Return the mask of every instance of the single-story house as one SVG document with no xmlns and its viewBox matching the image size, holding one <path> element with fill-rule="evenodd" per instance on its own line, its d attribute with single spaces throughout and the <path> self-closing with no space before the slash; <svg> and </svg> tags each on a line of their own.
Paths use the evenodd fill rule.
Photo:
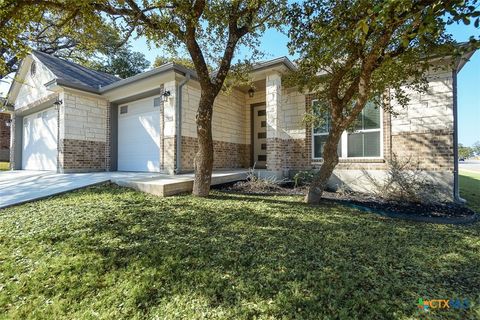
<svg viewBox="0 0 480 320">
<path fill-rule="evenodd" d="M 126 79 L 95 71 L 44 53 L 34 52 L 24 59 L 9 92 L 8 102 L 12 107 L 12 148 L 10 161 L 12 169 L 37 170 L 52 170 L 60 173 L 102 171 L 143 171 L 173 174 L 192 171 L 197 144 L 195 117 L 200 95 L 200 87 L 194 71 L 172 62 Z M 321 164 L 322 147 L 328 131 L 324 128 L 312 128 L 303 121 L 305 113 L 315 105 L 315 96 L 282 85 L 282 75 L 297 67 L 286 57 L 256 64 L 251 72 L 254 88 L 238 87 L 216 98 L 213 117 L 214 168 L 248 168 L 254 166 L 264 174 L 286 177 L 297 171 L 318 168 Z M 408 108 L 393 107 L 399 115 L 394 116 L 371 104 L 362 112 L 362 120 L 356 131 L 344 133 L 339 147 L 340 161 L 332 178 L 332 183 L 343 183 L 355 189 L 367 191 L 371 187 L 364 173 L 380 179 L 385 175 L 388 162 L 394 154 L 401 158 L 415 158 L 418 168 L 434 179 L 445 198 L 453 200 L 457 186 L 455 153 L 457 141 L 456 99 L 456 76 L 471 55 L 467 55 L 453 66 L 443 70 L 429 72 L 429 90 L 427 94 L 413 93 Z"/>
</svg>

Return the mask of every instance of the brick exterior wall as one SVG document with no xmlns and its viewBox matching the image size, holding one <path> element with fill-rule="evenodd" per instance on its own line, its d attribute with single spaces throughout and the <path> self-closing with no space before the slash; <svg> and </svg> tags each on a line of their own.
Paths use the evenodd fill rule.
<svg viewBox="0 0 480 320">
<path fill-rule="evenodd" d="M 394 155 L 402 164 L 408 161 L 410 165 L 409 170 L 420 170 L 435 183 L 438 200 L 451 201 L 453 192 L 453 168 L 454 164 L 453 149 L 453 135 L 451 115 L 448 110 L 450 101 L 447 96 L 440 100 L 446 105 L 440 106 L 434 105 L 430 108 L 428 101 L 433 100 L 438 104 L 434 91 L 432 95 L 422 96 L 422 104 L 413 104 L 402 110 L 400 117 L 394 117 L 390 113 L 383 111 L 383 159 L 339 159 L 339 163 L 336 167 L 330 182 L 332 187 L 337 187 L 342 184 L 362 192 L 371 192 L 373 187 L 369 179 L 373 178 L 381 183 L 388 169 L 388 163 Z M 309 158 L 312 158 L 312 129 L 307 125 L 306 130 L 306 148 Z M 305 97 L 305 107 L 308 113 L 314 98 L 311 94 Z M 313 169 L 319 169 L 322 163 L 322 159 L 311 159 Z M 422 121 L 422 114 L 428 115 L 431 123 Z M 433 90 L 442 86 L 437 83 L 433 85 Z M 441 77 L 442 82 L 448 83 L 445 77 Z M 422 113 L 422 108 L 426 110 Z"/>
<path fill-rule="evenodd" d="M 163 140 L 163 149 L 159 150 L 162 152 L 161 163 L 161 171 L 164 171 L 168 173 L 172 174 L 175 172 L 176 162 L 176 138 L 175 136 L 171 136 L 169 137 L 165 137 L 161 140 Z"/>
<path fill-rule="evenodd" d="M 7 126 L 6 123 L 10 118 L 10 114 L 2 113 L 0 113 L 0 161 L 9 161 L 10 159 L 10 127 Z"/>
<path fill-rule="evenodd" d="M 214 140 L 214 169 L 229 168 L 248 168 L 250 165 L 250 145 L 244 144 L 228 143 L 230 142 L 218 141 Z M 182 150 L 181 154 L 182 160 L 182 171 L 190 171 L 194 169 L 194 161 L 195 155 L 198 149 L 198 145 L 197 138 L 182 136 Z"/>
<path fill-rule="evenodd" d="M 454 167 L 453 138 L 453 131 L 449 130 L 434 130 L 427 132 L 417 132 L 401 133 L 392 135 L 392 152 L 401 160 L 405 161 L 410 160 L 418 169 L 430 171 L 448 171 L 453 172 Z"/>
<path fill-rule="evenodd" d="M 307 139 L 287 139 L 271 138 L 267 140 L 267 157 L 276 157 L 269 163 L 273 163 L 278 168 L 282 168 L 282 171 L 285 171 L 284 175 L 287 175 L 289 170 L 308 170 L 312 167 L 310 163 L 311 160 L 309 156 L 307 143 Z"/>
<path fill-rule="evenodd" d="M 73 172 L 96 171 L 102 171 L 106 170 L 106 153 L 107 147 L 106 142 L 68 139 L 61 139 L 59 143 L 59 154 L 62 155 L 63 172 Z"/>
</svg>

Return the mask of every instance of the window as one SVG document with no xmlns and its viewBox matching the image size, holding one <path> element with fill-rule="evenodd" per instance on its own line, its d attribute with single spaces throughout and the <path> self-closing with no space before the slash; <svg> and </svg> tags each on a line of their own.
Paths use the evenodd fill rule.
<svg viewBox="0 0 480 320">
<path fill-rule="evenodd" d="M 313 158 L 321 158 L 323 153 L 324 146 L 326 142 L 329 132 L 331 128 L 331 124 L 330 117 L 328 113 L 323 113 L 322 118 L 319 125 L 313 128 Z M 318 102 L 316 99 L 313 103 L 313 110 L 315 114 L 319 114 Z M 341 142 L 340 140 L 337 150 L 340 157 L 341 155 Z"/>
<path fill-rule="evenodd" d="M 382 124 L 380 108 L 376 107 L 374 103 L 368 102 L 359 116 L 355 125 L 353 132 L 344 132 L 338 146 L 338 153 L 340 158 L 373 158 L 382 156 L 382 138 L 381 134 L 382 130 Z M 318 159 L 322 157 L 324 147 L 331 125 L 328 113 L 324 113 L 323 119 L 318 127 L 312 128 L 312 144 L 313 158 Z M 318 100 L 312 102 L 314 112 L 318 112 Z"/>
<path fill-rule="evenodd" d="M 37 65 L 36 66 L 36 61 L 32 61 L 30 68 L 30 72 L 32 77 L 34 77 L 36 73 Z"/>
<path fill-rule="evenodd" d="M 348 134 L 348 145 L 347 149 L 348 157 L 381 157 L 380 146 L 381 127 L 380 118 L 380 108 L 376 107 L 372 102 L 366 104 L 364 109 L 358 117 L 354 132 Z"/>
</svg>

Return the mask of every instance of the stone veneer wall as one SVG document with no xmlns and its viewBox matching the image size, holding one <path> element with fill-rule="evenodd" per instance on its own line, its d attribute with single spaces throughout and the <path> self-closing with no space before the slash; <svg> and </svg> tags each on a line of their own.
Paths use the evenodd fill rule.
<svg viewBox="0 0 480 320">
<path fill-rule="evenodd" d="M 409 160 L 417 164 L 420 169 L 430 171 L 441 171 L 453 173 L 454 162 L 453 145 L 453 75 L 450 70 L 440 69 L 428 73 L 429 87 L 427 93 L 411 92 L 409 105 L 404 109 L 392 98 L 392 104 L 393 110 L 399 114 L 392 118 L 392 150 L 400 159 Z"/>
<path fill-rule="evenodd" d="M 250 145 L 250 107 L 245 103 L 246 95 L 238 90 L 234 90 L 228 94 L 221 93 L 215 100 L 212 122 L 214 146 L 214 169 L 227 168 L 248 168 L 250 165 L 251 150 Z M 200 89 L 194 81 L 190 81 L 183 89 L 182 119 L 181 162 L 181 172 L 190 171 L 194 170 L 194 157 L 198 149 L 195 117 L 200 97 Z M 165 146 L 166 153 L 169 148 Z"/>
<path fill-rule="evenodd" d="M 99 171 L 107 170 L 109 166 L 109 144 L 107 143 L 109 132 L 109 107 L 105 99 L 99 98 L 93 96 L 72 91 L 64 91 L 63 96 L 64 102 L 59 111 L 59 163 L 59 172 L 68 172 Z"/>
<path fill-rule="evenodd" d="M 10 159 L 10 127 L 7 126 L 6 123 L 10 118 L 10 114 L 2 113 L 0 113 L 0 161 L 9 161 Z"/>
</svg>

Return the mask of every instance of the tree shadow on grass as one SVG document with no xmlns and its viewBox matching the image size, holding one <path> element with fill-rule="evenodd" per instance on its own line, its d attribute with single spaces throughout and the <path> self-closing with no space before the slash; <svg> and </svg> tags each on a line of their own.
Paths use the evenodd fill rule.
<svg viewBox="0 0 480 320">
<path fill-rule="evenodd" d="M 209 199 L 194 199 L 188 196 L 165 200 L 159 209 L 159 199 L 144 198 L 142 208 L 133 209 L 128 200 L 120 200 L 125 211 L 104 216 L 87 227 L 91 236 L 81 247 L 99 254 L 104 262 L 106 273 L 116 269 L 134 269 L 149 270 L 149 281 L 139 272 L 131 283 L 147 281 L 144 290 L 137 291 L 132 301 L 146 306 L 142 312 L 146 315 L 165 312 L 169 306 L 188 309 L 193 300 L 199 302 L 205 310 L 221 312 L 228 317 L 250 318 L 260 316 L 278 318 L 311 318 L 332 317 L 393 318 L 418 315 L 417 298 L 433 298 L 467 297 L 472 300 L 477 298 L 480 285 L 478 228 L 440 226 L 382 219 L 369 214 L 360 214 L 340 206 L 312 207 L 279 198 L 217 194 Z M 444 316 L 464 316 L 467 314 L 453 311 Z"/>
<path fill-rule="evenodd" d="M 247 196 L 217 193 L 207 200 L 184 196 L 172 198 L 156 198 L 121 188 L 97 187 L 63 197 L 67 205 L 80 210 L 83 205 L 99 214 L 73 227 L 66 227 L 62 235 L 51 234 L 52 239 L 42 238 L 59 252 L 69 255 L 63 267 L 49 271 L 59 279 L 68 279 L 73 289 L 88 282 L 96 283 L 93 289 L 81 289 L 82 295 L 75 294 L 76 300 L 64 308 L 68 311 L 80 303 L 92 304 L 98 313 L 123 318 L 235 318 L 297 318 L 308 319 L 331 318 L 405 318 L 423 316 L 416 305 L 418 298 L 430 299 L 468 298 L 472 301 L 479 301 L 480 273 L 480 245 L 478 225 L 467 227 L 424 224 L 393 220 L 363 213 L 337 205 L 311 207 L 297 202 L 297 197 L 275 197 Z M 452 310 L 441 313 L 446 318 L 470 318 L 480 311 L 477 307 L 464 311 Z M 68 294 L 54 290 L 49 294 L 56 296 Z M 86 205 L 82 197 L 92 197 Z M 96 200 L 110 199 L 107 204 Z"/>
<path fill-rule="evenodd" d="M 467 201 L 466 205 L 476 212 L 480 214 L 480 180 L 464 175 L 460 175 L 459 178 L 460 196 Z"/>
</svg>

